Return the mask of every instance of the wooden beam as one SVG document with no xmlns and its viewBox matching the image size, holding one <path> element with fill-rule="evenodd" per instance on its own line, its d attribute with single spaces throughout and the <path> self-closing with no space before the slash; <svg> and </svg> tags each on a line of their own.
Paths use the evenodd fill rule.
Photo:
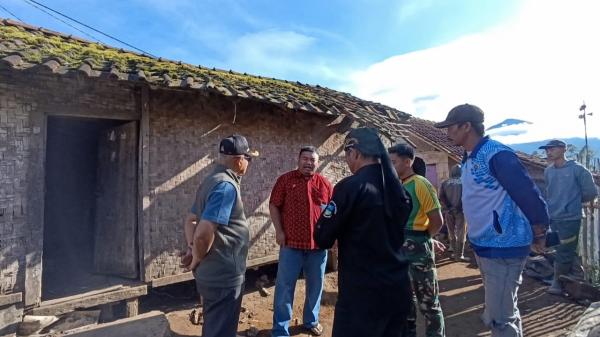
<svg viewBox="0 0 600 337">
<path fill-rule="evenodd" d="M 22 302 L 23 299 L 22 292 L 17 292 L 19 293 L 15 293 L 0 295 L 0 307 Z"/>
<path fill-rule="evenodd" d="M 139 311 L 139 302 L 138 298 L 132 298 L 126 300 L 126 317 L 133 317 L 138 315 Z"/>
<path fill-rule="evenodd" d="M 68 117 L 87 118 L 92 118 L 109 119 L 129 121 L 139 120 L 140 115 L 134 112 L 123 111 L 117 112 L 106 110 L 94 110 L 90 109 L 83 112 L 80 110 L 69 110 L 69 109 L 54 111 L 49 111 L 48 116 Z"/>
<path fill-rule="evenodd" d="M 254 268 L 268 264 L 273 263 L 278 261 L 278 255 L 269 255 L 262 257 L 258 258 L 247 261 L 247 268 Z"/>
<path fill-rule="evenodd" d="M 154 288 L 163 286 L 171 284 L 183 282 L 188 281 L 194 279 L 193 273 L 191 272 L 185 272 L 187 273 L 183 273 L 175 275 L 168 276 L 152 280 L 151 283 L 151 287 Z"/>
<path fill-rule="evenodd" d="M 70 301 L 75 300 L 82 298 L 88 297 L 99 294 L 110 292 L 116 290 L 121 289 L 125 286 L 121 285 L 116 285 L 110 287 L 92 291 L 70 296 L 58 298 L 56 299 L 45 301 L 41 304 L 46 305 L 52 305 L 56 304 Z"/>
<path fill-rule="evenodd" d="M 146 272 L 146 261 L 151 261 L 150 231 L 145 210 L 149 202 L 148 198 L 149 174 L 149 116 L 150 112 L 149 99 L 149 89 L 147 85 L 140 88 L 140 113 L 141 117 L 139 125 L 139 143 L 138 166 L 138 250 L 140 279 L 145 282 L 149 281 Z"/>
<path fill-rule="evenodd" d="M 75 298 L 65 302 L 58 303 L 47 305 L 43 302 L 38 307 L 28 310 L 27 314 L 38 315 L 58 315 L 84 308 L 89 308 L 101 305 L 139 297 L 147 294 L 148 285 L 140 285 L 142 286 L 130 287 L 126 287 L 116 290 L 94 295 Z"/>
<path fill-rule="evenodd" d="M 150 282 L 151 287 L 154 288 L 177 283 L 188 281 L 194 279 L 192 272 L 188 272 L 164 277 L 155 279 Z M 267 256 L 250 260 L 247 263 L 247 268 L 256 268 L 260 266 L 276 262 L 278 261 L 278 255 L 270 255 Z"/>
</svg>

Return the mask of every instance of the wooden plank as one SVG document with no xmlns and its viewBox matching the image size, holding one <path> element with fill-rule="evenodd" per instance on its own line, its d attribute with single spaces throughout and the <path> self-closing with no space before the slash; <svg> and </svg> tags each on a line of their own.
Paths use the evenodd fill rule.
<svg viewBox="0 0 600 337">
<path fill-rule="evenodd" d="M 62 331 L 60 336 L 85 337 L 104 337 L 108 336 L 113 337 L 163 337 L 172 336 L 168 321 L 164 313 L 157 311 L 152 311 L 132 318 L 124 318 L 112 322 L 94 325 L 89 325 L 71 330 Z"/>
<path fill-rule="evenodd" d="M 148 285 L 141 285 L 143 286 L 129 287 L 105 293 L 98 294 L 65 302 L 54 304 L 46 305 L 43 301 L 39 307 L 28 310 L 28 314 L 37 315 L 59 315 L 79 309 L 89 308 L 105 304 L 126 300 L 132 298 L 136 298 L 147 294 Z"/>
<path fill-rule="evenodd" d="M 192 272 L 185 272 L 187 273 L 183 273 L 164 277 L 155 279 L 151 281 L 151 287 L 154 288 L 163 286 L 171 284 L 183 282 L 188 281 L 194 279 Z"/>
<path fill-rule="evenodd" d="M 21 302 L 23 299 L 22 292 L 17 292 L 19 293 L 16 293 L 0 295 L 0 307 L 9 305 Z"/>
<path fill-rule="evenodd" d="M 126 300 L 126 317 L 133 317 L 138 315 L 139 311 L 139 302 L 138 298 L 133 298 Z"/>
<path fill-rule="evenodd" d="M 273 263 L 278 261 L 278 255 L 270 255 L 266 256 L 250 260 L 247 263 L 247 268 L 254 268 L 268 264 Z"/>
<path fill-rule="evenodd" d="M 141 86 L 140 103 L 141 117 L 140 124 L 138 164 L 138 234 L 139 262 L 140 280 L 148 282 L 150 277 L 147 273 L 146 268 L 146 260 L 150 264 L 151 258 L 150 254 L 151 252 L 150 230 L 149 217 L 146 210 L 149 203 L 149 120 L 150 116 L 149 95 L 149 90 L 148 86 Z"/>
<path fill-rule="evenodd" d="M 116 285 L 110 287 L 92 291 L 87 292 L 75 295 L 64 297 L 46 301 L 43 302 L 43 305 L 51 305 L 75 300 L 99 294 L 110 292 L 116 290 L 121 289 L 125 286 L 121 285 Z"/>
<path fill-rule="evenodd" d="M 26 306 L 35 305 L 39 303 L 41 299 L 42 289 L 42 250 L 43 241 L 39 238 L 35 238 L 33 242 L 39 243 L 38 245 L 34 245 L 32 251 L 26 254 L 25 259 L 25 276 L 24 301 Z M 42 233 L 36 231 L 35 233 Z"/>
<path fill-rule="evenodd" d="M 47 109 L 49 117 L 50 116 L 75 117 L 80 118 L 98 118 L 103 119 L 124 120 L 128 121 L 133 120 L 138 120 L 140 116 L 138 112 L 132 111 L 114 111 L 110 110 L 94 109 L 94 107 L 89 107 L 83 113 L 81 109 L 75 109 L 71 110 L 62 106 L 62 109 L 57 107 L 55 111 L 54 106 Z"/>
<path fill-rule="evenodd" d="M 138 269 L 137 224 L 137 162 L 138 142 L 137 123 L 135 121 L 104 130 L 100 133 L 98 141 L 99 150 L 97 183 L 98 189 L 96 203 L 96 223 L 94 239 L 94 268 L 96 272 L 130 278 L 138 278 Z"/>
</svg>

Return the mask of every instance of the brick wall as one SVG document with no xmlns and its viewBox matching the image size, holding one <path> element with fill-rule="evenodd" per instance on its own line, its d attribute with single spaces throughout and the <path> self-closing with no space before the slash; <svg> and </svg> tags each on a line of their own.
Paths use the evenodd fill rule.
<svg viewBox="0 0 600 337">
<path fill-rule="evenodd" d="M 260 158 L 253 160 L 248 173 L 242 180 L 242 197 L 249 221 L 252 241 L 249 256 L 249 266 L 259 258 L 276 255 L 278 251 L 268 211 L 268 200 L 272 186 L 279 175 L 295 168 L 299 148 L 303 145 L 311 144 L 318 147 L 321 154 L 321 170 L 334 184 L 349 173 L 342 156 L 343 134 L 338 132 L 339 122 L 307 114 L 286 112 L 257 102 L 239 102 L 235 107 L 233 102 L 221 98 L 160 91 L 153 91 L 150 95 L 149 201 L 145 211 L 148 227 L 146 245 L 151 251 L 146 253 L 146 280 L 180 273 L 177 254 L 184 245 L 183 232 L 183 218 L 190 208 L 199 184 L 210 170 L 217 159 L 217 149 L 220 139 L 233 133 L 239 133 L 245 135 L 253 147 L 257 148 L 261 154 Z"/>
</svg>

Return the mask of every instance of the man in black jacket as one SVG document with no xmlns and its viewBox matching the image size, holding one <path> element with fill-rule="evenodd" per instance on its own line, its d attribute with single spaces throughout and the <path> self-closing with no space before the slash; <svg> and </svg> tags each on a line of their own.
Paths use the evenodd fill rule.
<svg viewBox="0 0 600 337">
<path fill-rule="evenodd" d="M 408 272 L 408 263 L 402 252 L 405 225 L 412 207 L 410 198 L 400 182 L 388 156 L 387 151 L 374 129 L 360 128 L 351 131 L 346 138 L 344 148 L 346 161 L 353 175 L 342 180 L 335 186 L 332 199 L 326 207 L 317 223 L 314 239 L 321 248 L 330 248 L 337 239 L 339 254 L 339 268 L 338 299 L 335 310 L 332 337 L 368 336 L 373 337 L 398 337 L 402 335 L 412 297 Z"/>
</svg>

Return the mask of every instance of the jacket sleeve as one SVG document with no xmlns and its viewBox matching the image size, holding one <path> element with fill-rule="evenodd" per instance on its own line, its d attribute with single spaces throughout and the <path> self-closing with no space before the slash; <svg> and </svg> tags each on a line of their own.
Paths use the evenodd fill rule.
<svg viewBox="0 0 600 337">
<path fill-rule="evenodd" d="M 516 154 L 510 151 L 501 151 L 493 156 L 490 160 L 490 167 L 492 175 L 498 180 L 500 184 L 507 192 L 524 214 L 529 221 L 531 225 L 543 225 L 547 226 L 549 223 L 549 217 L 546 203 L 543 199 L 539 190 L 516 155 Z"/>
<path fill-rule="evenodd" d="M 588 202 L 593 200 L 598 195 L 598 191 L 593 179 L 592 174 L 586 169 L 582 165 L 578 171 L 577 177 L 577 181 L 579 185 L 582 195 L 582 202 Z"/>
<path fill-rule="evenodd" d="M 315 226 L 314 239 L 318 246 L 323 249 L 327 249 L 331 248 L 339 236 L 340 231 L 347 224 L 352 207 L 352 196 L 342 182 L 339 182 L 334 188 L 331 200 L 322 212 L 320 217 Z"/>
</svg>

